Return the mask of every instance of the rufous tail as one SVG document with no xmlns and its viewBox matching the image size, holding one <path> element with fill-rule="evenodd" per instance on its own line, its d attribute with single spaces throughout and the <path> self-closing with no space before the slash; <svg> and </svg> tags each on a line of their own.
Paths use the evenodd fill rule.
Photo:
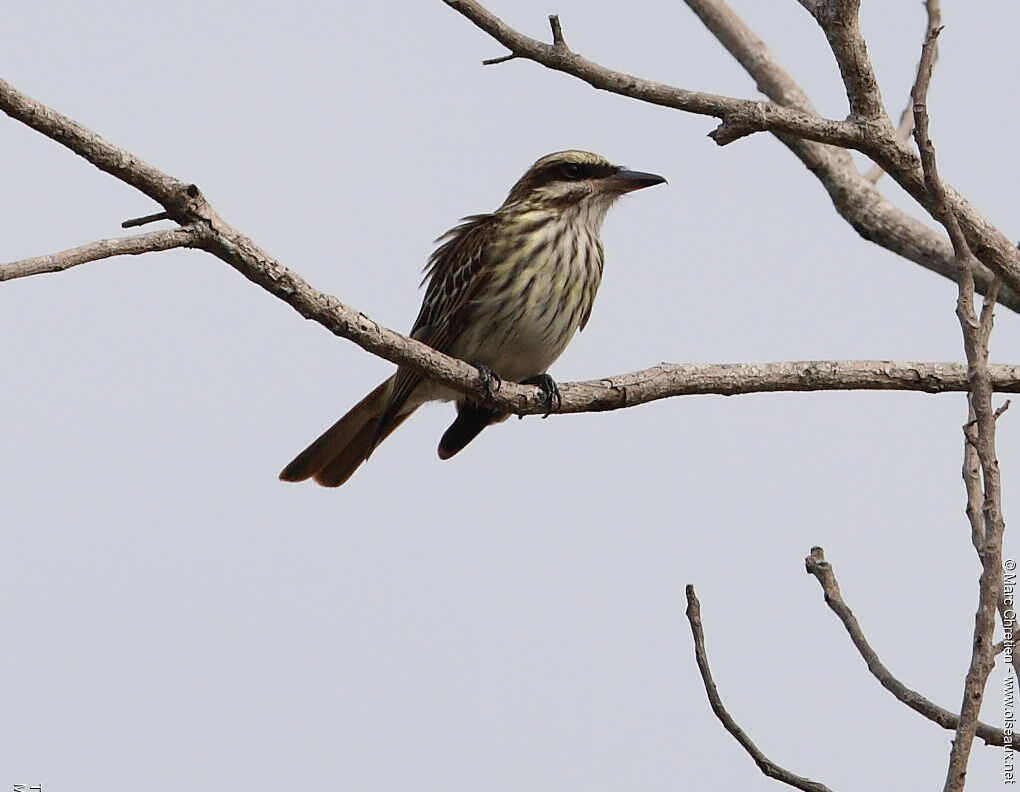
<svg viewBox="0 0 1020 792">
<path fill-rule="evenodd" d="M 389 421 L 387 426 L 380 428 L 380 422 L 392 390 L 394 379 L 392 376 L 378 386 L 294 459 L 279 475 L 280 480 L 295 482 L 313 478 L 319 484 L 329 487 L 338 487 L 347 481 L 356 470 L 371 454 L 375 447 L 402 423 L 415 409 L 399 414 Z"/>
</svg>

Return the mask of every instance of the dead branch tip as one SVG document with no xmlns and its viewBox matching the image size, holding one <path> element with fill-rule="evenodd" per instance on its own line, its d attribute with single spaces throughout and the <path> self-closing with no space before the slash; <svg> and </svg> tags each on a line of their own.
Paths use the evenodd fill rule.
<svg viewBox="0 0 1020 792">
<path fill-rule="evenodd" d="M 153 222 L 170 219 L 169 213 L 165 211 L 156 213 L 123 221 L 121 225 L 122 228 L 129 228 L 141 226 Z"/>
<path fill-rule="evenodd" d="M 553 45 L 557 47 L 562 47 L 566 48 L 566 44 L 563 36 L 561 24 L 557 14 L 553 14 L 549 16 L 549 21 L 553 38 Z"/>
<path fill-rule="evenodd" d="M 518 56 L 512 52 L 506 55 L 483 60 L 481 65 L 486 66 L 500 64 L 517 58 Z"/>
</svg>

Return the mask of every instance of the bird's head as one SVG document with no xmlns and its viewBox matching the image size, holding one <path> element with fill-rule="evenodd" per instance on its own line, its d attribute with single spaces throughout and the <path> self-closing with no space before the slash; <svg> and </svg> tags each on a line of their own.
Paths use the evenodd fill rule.
<svg viewBox="0 0 1020 792">
<path fill-rule="evenodd" d="M 575 206 L 585 206 L 605 212 L 617 198 L 626 193 L 665 182 L 665 178 L 654 174 L 631 170 L 613 164 L 600 155 L 580 150 L 569 150 L 549 154 L 538 160 L 512 188 L 503 206 L 520 205 L 539 205 L 563 209 Z"/>
</svg>

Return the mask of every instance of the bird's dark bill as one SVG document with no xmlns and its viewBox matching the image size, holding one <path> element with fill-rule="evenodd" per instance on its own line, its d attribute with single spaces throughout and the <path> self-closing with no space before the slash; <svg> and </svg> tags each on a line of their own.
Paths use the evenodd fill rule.
<svg viewBox="0 0 1020 792">
<path fill-rule="evenodd" d="M 620 192 L 628 192 L 667 182 L 665 178 L 660 175 L 621 168 L 605 180 L 612 190 Z"/>
</svg>

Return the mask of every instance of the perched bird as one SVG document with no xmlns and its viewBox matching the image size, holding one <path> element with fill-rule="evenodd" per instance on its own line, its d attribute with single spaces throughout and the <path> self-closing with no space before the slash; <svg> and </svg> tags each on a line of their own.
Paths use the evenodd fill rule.
<svg viewBox="0 0 1020 792">
<path fill-rule="evenodd" d="M 589 152 L 571 150 L 550 154 L 538 160 L 515 184 L 503 204 L 492 214 L 471 216 L 441 237 L 425 269 L 426 293 L 410 336 L 434 348 L 479 367 L 488 384 L 502 380 L 538 384 L 545 390 L 549 410 L 560 395 L 546 370 L 560 356 L 576 331 L 585 327 L 601 280 L 604 258 L 600 234 L 606 211 L 622 194 L 665 182 L 662 176 L 625 169 Z M 441 459 L 452 457 L 489 424 L 505 420 L 509 415 L 472 402 L 461 393 L 400 368 L 302 452 L 279 475 L 283 481 L 300 481 L 313 477 L 321 485 L 335 487 L 344 483 L 390 433 L 424 402 L 435 400 L 457 401 L 457 418 L 444 434 L 437 449 Z"/>
</svg>

